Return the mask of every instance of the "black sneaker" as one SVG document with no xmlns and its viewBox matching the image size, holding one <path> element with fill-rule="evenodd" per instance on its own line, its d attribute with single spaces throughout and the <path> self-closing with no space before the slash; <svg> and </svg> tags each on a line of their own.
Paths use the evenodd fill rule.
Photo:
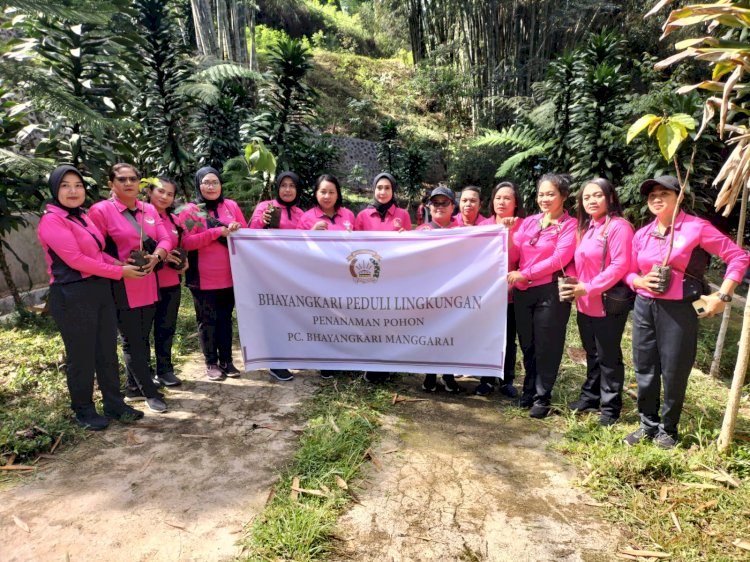
<svg viewBox="0 0 750 562">
<path fill-rule="evenodd" d="M 77 424 L 85 429 L 93 431 L 100 431 L 106 429 L 110 423 L 108 418 L 99 415 L 92 403 L 90 407 L 83 408 L 75 412 L 75 417 Z"/>
<path fill-rule="evenodd" d="M 175 375 L 173 371 L 167 371 L 156 378 L 162 384 L 169 387 L 174 386 L 178 386 L 182 384 L 182 381 Z"/>
<path fill-rule="evenodd" d="M 529 416 L 533 418 L 540 419 L 546 418 L 550 413 L 550 407 L 545 405 L 535 403 L 529 410 Z"/>
<path fill-rule="evenodd" d="M 487 382 L 481 382 L 474 390 L 474 394 L 480 396 L 487 396 L 492 393 L 494 389 L 493 385 Z"/>
<path fill-rule="evenodd" d="M 364 371 L 362 377 L 363 380 L 371 384 L 379 384 L 387 382 L 390 374 L 381 372 L 370 372 Z"/>
<path fill-rule="evenodd" d="M 586 413 L 595 412 L 599 411 L 599 406 L 583 399 L 579 399 L 574 402 L 568 405 L 568 407 L 572 412 L 577 413 Z"/>
<path fill-rule="evenodd" d="M 618 419 L 619 418 L 615 418 L 602 414 L 600 417 L 599 421 L 599 425 L 602 427 L 608 427 L 612 426 L 617 423 Z"/>
<path fill-rule="evenodd" d="M 269 374 L 277 380 L 283 382 L 290 381 L 294 379 L 294 375 L 290 371 L 286 369 L 270 369 Z"/>
<path fill-rule="evenodd" d="M 443 385 L 446 392 L 456 394 L 463 392 L 465 389 L 456 382 L 454 375 L 443 375 L 442 378 Z"/>
<path fill-rule="evenodd" d="M 138 388 L 132 387 L 126 387 L 124 391 L 124 400 L 126 403 L 130 403 L 142 401 L 146 401 L 146 398 Z"/>
<path fill-rule="evenodd" d="M 662 449 L 669 450 L 673 449 L 677 444 L 676 438 L 664 432 L 660 432 L 654 437 L 653 442 L 656 446 Z"/>
<path fill-rule="evenodd" d="M 146 403 L 148 407 L 152 412 L 159 413 L 164 413 L 167 411 L 167 407 L 166 403 L 163 398 L 156 396 L 158 397 L 147 398 Z"/>
<path fill-rule="evenodd" d="M 240 377 L 240 371 L 235 367 L 231 361 L 225 363 L 219 362 L 218 365 L 219 368 L 224 375 L 231 378 L 236 378 Z"/>
<path fill-rule="evenodd" d="M 532 407 L 534 403 L 534 399 L 533 395 L 523 395 L 519 400 L 519 404 L 518 402 L 519 407 L 520 407 L 524 409 L 528 409 Z"/>
<path fill-rule="evenodd" d="M 335 370 L 321 370 L 320 373 L 320 378 L 325 380 L 332 379 L 334 376 Z"/>
<path fill-rule="evenodd" d="M 518 396 L 518 392 L 516 388 L 511 383 L 507 383 L 502 385 L 498 388 L 498 392 L 503 395 L 513 399 Z"/>
<path fill-rule="evenodd" d="M 120 421 L 133 421 L 141 419 L 144 417 L 144 412 L 124 404 L 123 408 L 116 411 L 112 411 L 104 410 L 104 415 L 108 418 Z"/>
<path fill-rule="evenodd" d="M 426 374 L 423 382 L 421 387 L 423 391 L 433 393 L 444 389 L 443 385 L 437 382 L 437 374 Z"/>
<path fill-rule="evenodd" d="M 644 440 L 654 440 L 654 433 L 650 432 L 645 429 L 641 427 L 635 431 L 627 435 L 623 440 L 626 445 L 633 446 L 640 442 Z"/>
</svg>

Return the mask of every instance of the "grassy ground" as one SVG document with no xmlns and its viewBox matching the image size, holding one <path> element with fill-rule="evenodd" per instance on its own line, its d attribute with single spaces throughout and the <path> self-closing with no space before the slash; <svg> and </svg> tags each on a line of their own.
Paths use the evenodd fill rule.
<svg viewBox="0 0 750 562">
<path fill-rule="evenodd" d="M 338 515 L 348 504 L 353 496 L 352 488 L 362 463 L 367 462 L 367 451 L 376 436 L 379 414 L 388 410 L 391 394 L 387 389 L 366 384 L 358 377 L 339 377 L 319 391 L 305 416 L 310 419 L 301 437 L 298 450 L 291 463 L 284 471 L 263 514 L 252 523 L 243 542 L 245 550 L 242 560 L 289 560 L 302 561 L 323 559 L 331 548 L 332 532 Z M 293 487 L 310 490 L 315 493 L 297 492 L 293 498 Z"/>
<path fill-rule="evenodd" d="M 0 325 L 0 464 L 4 464 L 14 454 L 16 463 L 31 463 L 39 454 L 48 452 L 60 434 L 64 432 L 61 444 L 72 443 L 86 435 L 74 422 L 70 408 L 64 372 L 64 346 L 51 316 L 37 314 L 13 319 Z M 196 349 L 198 345 L 192 302 L 189 291 L 183 289 L 183 303 L 180 309 L 177 333 L 175 337 L 173 356 L 178 365 L 186 354 Z M 121 359 L 121 376 L 125 375 Z"/>
</svg>

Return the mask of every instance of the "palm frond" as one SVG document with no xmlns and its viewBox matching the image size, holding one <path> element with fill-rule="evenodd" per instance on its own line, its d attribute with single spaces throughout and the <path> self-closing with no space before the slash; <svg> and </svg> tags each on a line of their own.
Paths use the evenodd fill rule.
<svg viewBox="0 0 750 562">
<path fill-rule="evenodd" d="M 9 151 L 10 150 L 0 149 L 0 170 L 26 176 L 31 175 L 44 175 L 50 172 L 54 167 L 54 160 L 43 158 L 32 158 Z"/>
<path fill-rule="evenodd" d="M 204 82 L 198 83 L 192 82 L 188 82 L 179 86 L 176 91 L 180 95 L 187 97 L 194 98 L 207 105 L 212 105 L 219 101 L 221 93 L 218 87 L 211 83 Z"/>
<path fill-rule="evenodd" d="M 197 72 L 193 75 L 193 79 L 198 82 L 207 82 L 216 83 L 228 79 L 232 79 L 243 78 L 258 81 L 262 79 L 262 75 L 259 73 L 241 65 L 230 63 L 215 64 Z"/>
<path fill-rule="evenodd" d="M 504 161 L 498 169 L 495 176 L 498 178 L 504 177 L 527 160 L 531 158 L 545 155 L 553 146 L 554 142 L 547 142 L 543 144 L 535 146 L 521 152 L 515 154 Z"/>
<path fill-rule="evenodd" d="M 12 9 L 25 14 L 43 14 L 76 23 L 107 24 L 115 13 L 119 11 L 111 2 L 105 2 L 89 0 L 78 0 L 73 7 L 69 1 L 61 0 L 6 0 L 3 7 Z"/>
<path fill-rule="evenodd" d="M 523 149 L 530 149 L 546 142 L 535 130 L 526 127 L 512 126 L 495 132 L 485 132 L 484 136 L 478 138 L 471 142 L 472 146 L 488 146 L 509 145 Z"/>
</svg>

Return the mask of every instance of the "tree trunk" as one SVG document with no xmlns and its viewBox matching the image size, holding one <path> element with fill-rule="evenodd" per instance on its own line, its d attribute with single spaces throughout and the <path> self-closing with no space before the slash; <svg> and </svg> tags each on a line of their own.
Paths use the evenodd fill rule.
<svg viewBox="0 0 750 562">
<path fill-rule="evenodd" d="M 726 336 L 731 315 L 732 306 L 727 306 L 724 311 L 716 343 L 715 350 L 710 370 L 710 375 L 714 378 L 719 378 L 721 357 L 724 348 Z M 747 209 L 747 183 L 743 189 L 743 193 L 737 237 L 737 243 L 741 248 L 743 244 Z"/>
<path fill-rule="evenodd" d="M 191 0 L 191 5 L 193 16 L 196 39 L 199 51 L 204 56 L 218 57 L 218 46 L 214 30 L 213 18 L 210 0 Z"/>
<path fill-rule="evenodd" d="M 249 57 L 249 65 L 252 70 L 257 71 L 259 70 L 256 45 L 256 26 L 257 12 L 258 10 L 257 5 L 252 2 L 246 7 L 249 11 L 248 22 L 250 33 L 250 39 L 251 43 Z"/>
<path fill-rule="evenodd" d="M 733 440 L 738 412 L 750 354 L 750 295 L 748 295 L 744 310 L 742 329 L 736 363 L 721 431 L 718 441 L 718 451 L 723 454 L 728 452 Z M 748 193 L 748 185 L 746 181 L 742 193 L 741 214 L 740 231 L 744 230 L 746 216 Z"/>
<path fill-rule="evenodd" d="M 0 243 L 0 269 L 2 272 L 8 288 L 10 292 L 17 310 L 22 313 L 25 310 L 23 301 L 20 295 L 18 288 L 13 279 L 5 254 L 2 243 Z"/>
</svg>

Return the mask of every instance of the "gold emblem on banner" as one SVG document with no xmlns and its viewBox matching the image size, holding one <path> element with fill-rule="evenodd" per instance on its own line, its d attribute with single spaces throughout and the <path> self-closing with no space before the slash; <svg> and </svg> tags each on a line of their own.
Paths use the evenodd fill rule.
<svg viewBox="0 0 750 562">
<path fill-rule="evenodd" d="M 349 265 L 349 271 L 355 283 L 376 283 L 379 278 L 381 270 L 380 264 L 381 258 L 377 252 L 370 250 L 358 250 L 351 253 L 347 258 Z"/>
</svg>

